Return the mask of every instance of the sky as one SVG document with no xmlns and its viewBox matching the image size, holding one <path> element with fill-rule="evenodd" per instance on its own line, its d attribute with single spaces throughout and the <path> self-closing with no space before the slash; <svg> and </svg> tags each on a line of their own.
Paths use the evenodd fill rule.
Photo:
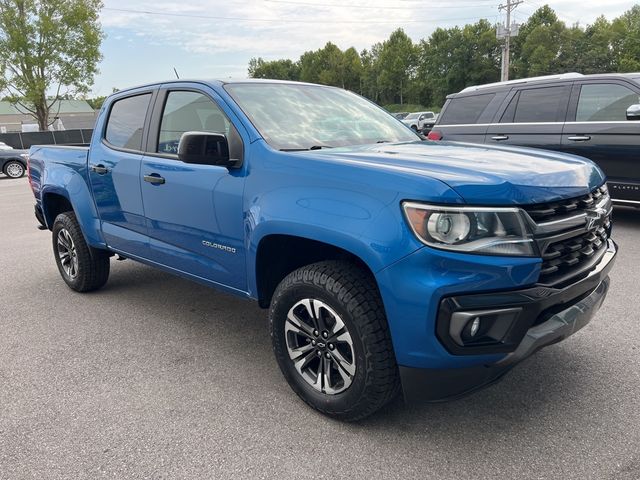
<svg viewBox="0 0 640 480">
<path fill-rule="evenodd" d="M 105 0 L 100 19 L 106 36 L 102 46 L 103 58 L 92 92 L 92 96 L 107 95 L 113 90 L 175 77 L 174 67 L 182 78 L 246 78 L 248 61 L 253 57 L 261 57 L 267 60 L 286 58 L 297 60 L 303 52 L 322 48 L 329 40 L 343 49 L 353 46 L 359 51 L 385 39 L 400 26 L 415 42 L 428 37 L 436 28 L 467 24 L 485 18 L 494 23 L 504 20 L 504 13 L 498 11 L 499 0 L 376 0 L 261 0 Z M 638 2 L 627 0 L 524 0 L 514 11 L 515 22 L 522 23 L 539 7 L 548 3 L 567 24 L 590 25 L 600 14 L 612 20 Z"/>
</svg>

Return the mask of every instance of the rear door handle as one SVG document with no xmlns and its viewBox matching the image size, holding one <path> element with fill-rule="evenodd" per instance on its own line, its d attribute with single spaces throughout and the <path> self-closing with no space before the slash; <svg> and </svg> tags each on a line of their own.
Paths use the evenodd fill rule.
<svg viewBox="0 0 640 480">
<path fill-rule="evenodd" d="M 497 141 L 508 140 L 509 138 L 509 136 L 505 135 L 498 135 L 491 137 L 493 140 Z"/>
<path fill-rule="evenodd" d="M 165 183 L 165 179 L 159 175 L 154 173 L 148 175 L 144 175 L 144 181 L 148 182 L 152 184 L 160 185 Z"/>
<path fill-rule="evenodd" d="M 581 142 L 588 141 L 592 138 L 588 135 L 577 135 L 575 136 L 570 136 L 569 135 L 568 140 L 572 141 Z"/>
<path fill-rule="evenodd" d="M 102 164 L 92 164 L 90 167 L 91 170 L 96 173 L 102 175 L 108 173 L 109 169 Z"/>
</svg>

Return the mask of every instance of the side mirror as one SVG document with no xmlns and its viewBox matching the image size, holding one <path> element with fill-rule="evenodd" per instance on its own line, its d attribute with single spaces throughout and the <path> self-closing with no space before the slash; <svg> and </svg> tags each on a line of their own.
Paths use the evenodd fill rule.
<svg viewBox="0 0 640 480">
<path fill-rule="evenodd" d="M 636 104 L 629 106 L 627 110 L 626 109 L 626 114 L 627 120 L 633 120 L 637 121 L 640 120 L 640 104 Z"/>
<path fill-rule="evenodd" d="M 229 142 L 224 134 L 217 133 L 190 131 L 183 134 L 179 142 L 178 149 L 178 159 L 186 163 L 222 166 L 228 168 L 234 168 L 239 166 L 240 160 L 231 158 L 229 148 Z"/>
</svg>

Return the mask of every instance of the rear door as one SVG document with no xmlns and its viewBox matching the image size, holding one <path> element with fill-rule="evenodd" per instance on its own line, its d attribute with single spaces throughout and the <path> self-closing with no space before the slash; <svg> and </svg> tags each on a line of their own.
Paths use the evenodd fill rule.
<svg viewBox="0 0 640 480">
<path fill-rule="evenodd" d="M 561 150 L 561 137 L 571 91 L 571 83 L 541 87 L 517 88 L 513 89 L 492 124 L 487 128 L 485 140 L 487 144 L 505 144 L 557 150 Z"/>
<path fill-rule="evenodd" d="M 145 257 L 148 245 L 140 185 L 140 174 L 145 127 L 149 119 L 152 104 L 155 93 L 151 90 L 144 90 L 116 99 L 111 105 L 104 131 L 95 133 L 100 136 L 100 140 L 92 142 L 89 154 L 89 177 L 105 240 L 109 246 L 118 251 L 138 256 Z"/>
<path fill-rule="evenodd" d="M 242 202 L 245 168 L 231 170 L 221 166 L 184 163 L 178 159 L 177 148 L 182 134 L 188 131 L 224 133 L 228 137 L 235 128 L 222 108 L 223 101 L 211 90 L 206 87 L 200 90 L 185 84 L 182 88 L 178 85 L 160 90 L 152 118 L 147 148 L 140 175 L 143 179 L 141 186 L 149 238 L 151 259 L 158 263 L 203 279 L 238 290 L 246 291 L 246 275 Z"/>
<path fill-rule="evenodd" d="M 640 103 L 640 87 L 634 83 L 621 80 L 576 81 L 572 95 L 569 113 L 569 121 L 565 124 L 562 137 L 562 147 L 566 152 L 586 157 L 597 163 L 607 175 L 612 197 L 619 200 L 640 202 L 640 122 L 627 120 L 626 111 L 629 106 Z"/>
</svg>

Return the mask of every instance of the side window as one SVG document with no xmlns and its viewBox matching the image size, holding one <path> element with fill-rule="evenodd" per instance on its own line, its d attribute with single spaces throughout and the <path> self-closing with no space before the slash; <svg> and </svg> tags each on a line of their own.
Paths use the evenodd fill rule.
<svg viewBox="0 0 640 480">
<path fill-rule="evenodd" d="M 484 94 L 450 99 L 447 107 L 441 115 L 440 125 L 455 125 L 475 123 L 487 106 L 495 96 L 495 94 Z"/>
<path fill-rule="evenodd" d="M 188 91 L 171 91 L 168 95 L 165 104 L 161 121 L 157 151 L 160 153 L 177 154 L 179 141 L 183 133 L 190 131 L 196 131 L 229 134 L 230 124 L 221 110 L 210 98 L 201 93 Z"/>
<path fill-rule="evenodd" d="M 513 122 L 519 123 L 557 122 L 565 119 L 559 119 L 559 114 L 562 114 L 565 107 L 570 87 L 566 86 L 559 86 L 555 87 L 551 87 L 521 90 L 517 102 Z"/>
<path fill-rule="evenodd" d="M 151 97 L 150 93 L 126 98 L 116 101 L 111 108 L 106 130 L 105 137 L 106 141 L 111 145 L 115 147 L 136 150 L 142 150 L 142 136 L 145 118 Z"/>
<path fill-rule="evenodd" d="M 504 112 L 501 118 L 500 123 L 513 123 L 515 114 L 516 108 L 520 94 L 518 91 L 513 97 Z"/>
<path fill-rule="evenodd" d="M 626 111 L 629 106 L 640 103 L 639 95 L 628 88 L 618 84 L 587 84 L 581 86 L 576 115 L 576 121 L 583 122 L 610 121 L 626 121 Z"/>
</svg>

